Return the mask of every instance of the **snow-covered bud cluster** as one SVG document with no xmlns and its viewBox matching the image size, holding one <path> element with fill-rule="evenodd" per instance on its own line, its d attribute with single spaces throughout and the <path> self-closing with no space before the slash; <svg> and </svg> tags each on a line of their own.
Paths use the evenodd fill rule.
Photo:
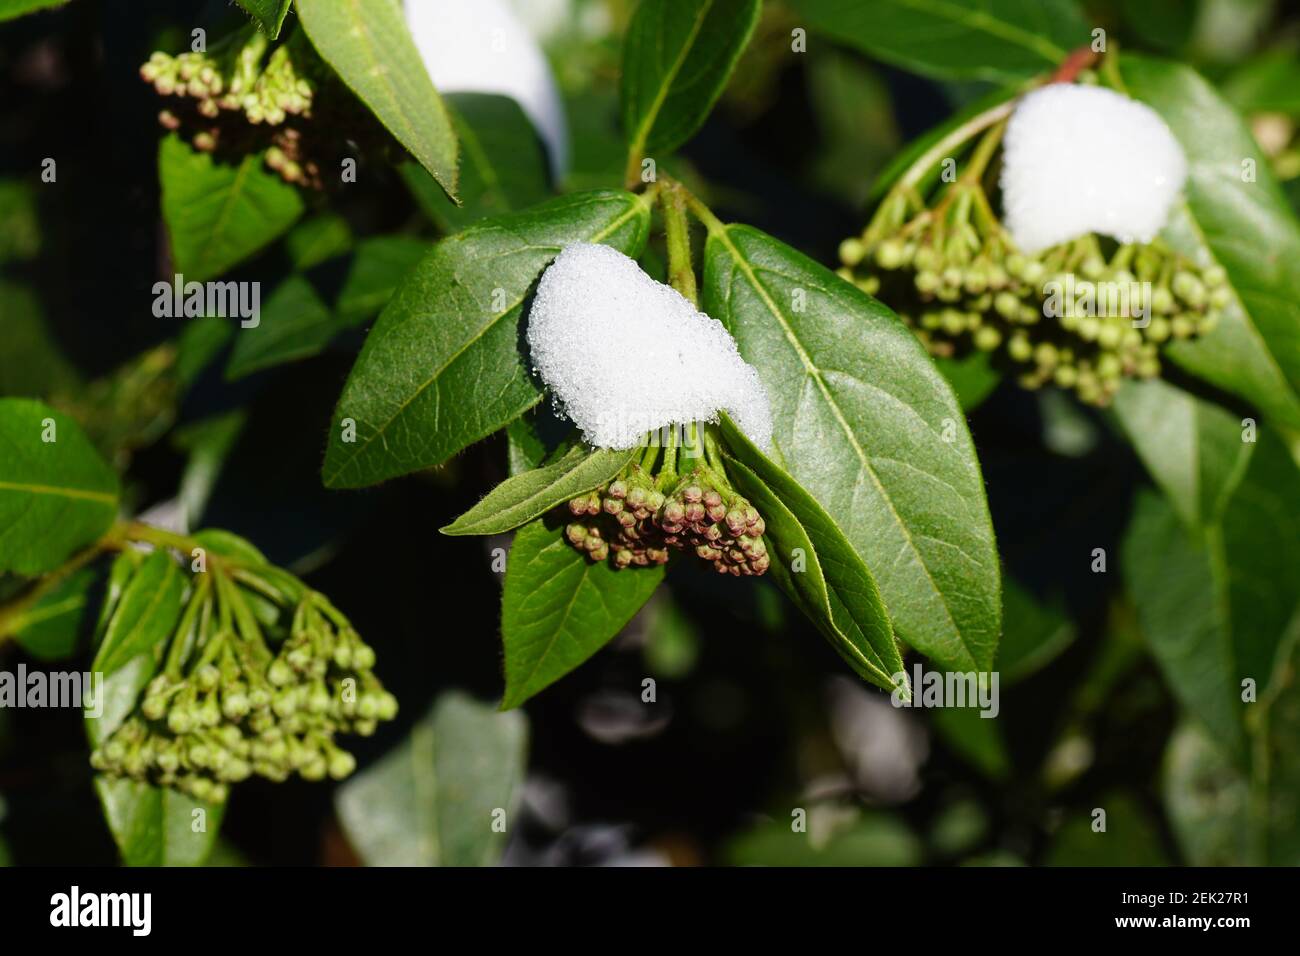
<svg viewBox="0 0 1300 956">
<path fill-rule="evenodd" d="M 260 635 L 234 626 L 217 624 L 205 640 L 195 641 L 185 665 L 178 663 L 192 636 L 179 631 L 171 640 L 183 645 L 168 654 L 169 666 L 148 684 L 133 713 L 91 754 L 92 767 L 103 773 L 173 787 L 202 800 L 221 801 L 231 785 L 257 775 L 279 782 L 296 773 L 306 780 L 343 779 L 355 769 L 355 758 L 335 743 L 336 733 L 373 734 L 379 722 L 394 718 L 398 703 L 373 674 L 374 652 L 320 593 L 304 589 L 288 633 L 273 655 Z"/>
<path fill-rule="evenodd" d="M 303 147 L 304 131 L 313 115 L 322 76 L 317 56 L 298 30 L 267 54 L 270 43 L 264 34 L 250 27 L 220 41 L 207 52 L 186 52 L 175 56 L 156 51 L 140 69 L 141 77 L 169 102 L 159 116 L 161 125 L 171 130 L 186 130 L 195 149 L 209 153 L 227 145 L 234 149 L 267 147 L 266 163 L 287 181 L 309 186 L 318 184 L 318 164 L 310 162 Z"/>
<path fill-rule="evenodd" d="M 840 244 L 841 275 L 898 311 L 935 356 L 958 357 L 977 351 L 989 352 L 1028 389 L 1050 384 L 1075 391 L 1083 402 L 1106 405 L 1125 377 L 1153 377 L 1160 373 L 1159 347 L 1168 340 L 1192 338 L 1212 331 L 1232 297 L 1222 267 L 1201 268 L 1155 237 L 1185 179 L 1186 161 L 1168 128 L 1151 109 L 1106 90 L 1056 84 L 1026 96 L 1008 121 L 1001 184 L 1011 230 L 1002 226 L 984 189 L 983 175 L 1002 130 L 988 131 L 963 174 L 950 180 L 928 202 L 910 185 L 892 189 L 861 236 Z"/>
<path fill-rule="evenodd" d="M 633 465 L 611 482 L 590 493 L 570 500 L 567 507 L 571 520 L 564 530 L 567 541 L 594 562 L 608 559 L 615 568 L 668 563 L 670 548 L 688 552 L 713 565 L 718 572 L 739 576 L 762 575 L 771 564 L 764 539 L 765 522 L 748 500 L 734 492 L 707 467 L 697 467 L 676 481 L 666 494 L 639 465 Z"/>
</svg>

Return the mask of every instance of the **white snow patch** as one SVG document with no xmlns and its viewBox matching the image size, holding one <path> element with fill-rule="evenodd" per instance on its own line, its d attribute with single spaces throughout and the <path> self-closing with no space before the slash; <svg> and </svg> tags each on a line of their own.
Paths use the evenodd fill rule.
<svg viewBox="0 0 1300 956">
<path fill-rule="evenodd" d="M 577 243 L 566 247 L 543 274 L 528 319 L 527 337 L 535 370 L 551 390 L 558 408 L 580 428 L 586 441 L 596 447 L 621 449 L 639 446 L 647 432 L 669 425 L 716 420 L 719 410 L 725 410 L 754 443 L 766 451 L 771 448 L 772 422 L 767 395 L 755 369 L 743 361 L 733 339 L 721 323 L 700 312 L 677 291 L 650 278 L 634 260 L 607 246 Z"/>
<path fill-rule="evenodd" d="M 1091 232 L 1108 235 L 1122 242 L 1150 242 L 1162 228 L 1187 176 L 1187 161 L 1181 147 L 1161 117 L 1148 106 L 1105 88 L 1061 83 L 1049 85 L 1025 95 L 1012 114 L 1005 134 L 1002 179 L 1004 221 L 1018 246 L 1031 253 Z"/>
<path fill-rule="evenodd" d="M 514 99 L 531 121 L 546 145 L 554 176 L 558 179 L 568 169 L 568 134 L 566 117 L 555 80 L 540 46 L 504 0 L 404 0 L 405 18 L 433 84 L 440 93 L 471 92 L 500 94 Z"/>
</svg>

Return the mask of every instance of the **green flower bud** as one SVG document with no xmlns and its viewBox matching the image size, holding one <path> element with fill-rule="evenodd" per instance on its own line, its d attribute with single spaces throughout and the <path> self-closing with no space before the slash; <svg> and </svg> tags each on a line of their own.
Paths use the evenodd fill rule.
<svg viewBox="0 0 1300 956">
<path fill-rule="evenodd" d="M 848 238 L 841 242 L 838 250 L 840 259 L 846 266 L 855 267 L 862 261 L 866 251 L 864 244 L 858 238 Z"/>
<path fill-rule="evenodd" d="M 1014 360 L 1020 362 L 1029 361 L 1033 354 L 1034 350 L 1029 338 L 1023 332 L 1018 332 L 1009 339 L 1007 349 L 1009 356 Z"/>
<path fill-rule="evenodd" d="M 1001 342 L 1001 334 L 998 329 L 992 326 L 984 326 L 975 332 L 973 341 L 976 347 L 983 351 L 991 351 L 997 348 Z"/>
<path fill-rule="evenodd" d="M 349 753 L 337 748 L 330 756 L 328 762 L 328 774 L 332 779 L 341 780 L 347 777 L 355 770 L 356 764 L 355 758 Z"/>
</svg>

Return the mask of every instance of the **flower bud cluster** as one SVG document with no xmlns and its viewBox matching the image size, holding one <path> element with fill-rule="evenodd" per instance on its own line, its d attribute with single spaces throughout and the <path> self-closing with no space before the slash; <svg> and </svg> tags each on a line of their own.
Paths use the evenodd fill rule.
<svg viewBox="0 0 1300 956">
<path fill-rule="evenodd" d="M 1153 377 L 1160 374 L 1159 346 L 1168 341 L 1194 338 L 1212 331 L 1231 298 L 1224 271 L 1218 265 L 1202 269 L 1161 242 L 1119 245 L 1107 251 L 1093 234 L 1029 255 L 1019 252 L 990 210 L 981 186 L 958 182 L 930 209 L 901 195 L 890 196 L 861 238 L 849 238 L 840 245 L 841 275 L 896 310 L 936 357 L 960 357 L 977 351 L 988 352 L 1026 388 L 1036 389 L 1050 383 L 1076 392 L 1081 401 L 1105 406 L 1126 377 Z"/>
<path fill-rule="evenodd" d="M 199 799 L 219 802 L 227 796 L 229 786 L 257 775 L 279 782 L 296 773 L 306 780 L 343 779 L 355 769 L 355 758 L 335 743 L 336 733 L 374 734 L 379 722 L 394 719 L 398 703 L 373 674 L 375 653 L 321 594 L 305 589 L 289 632 L 273 655 L 260 635 L 242 628 L 218 626 L 205 640 L 194 641 L 187 666 L 176 666 L 181 656 L 169 651 L 169 667 L 149 682 L 131 715 L 92 752 L 91 764 L 99 772 L 176 788 Z M 191 636 L 178 632 L 171 640 L 189 644 Z"/>
<path fill-rule="evenodd" d="M 251 28 L 232 35 L 206 52 L 186 52 L 175 56 L 156 51 L 140 69 L 141 77 L 170 102 L 158 117 L 166 129 L 187 131 L 194 149 L 208 153 L 227 149 L 240 154 L 266 148 L 265 163 L 289 183 L 319 187 L 321 164 L 315 156 L 324 150 L 307 135 L 319 102 L 323 77 L 318 58 L 299 30 L 266 55 L 270 43 L 261 32 Z"/>
<path fill-rule="evenodd" d="M 140 69 L 141 77 L 161 95 L 189 99 L 200 116 L 215 120 L 223 111 L 240 113 L 248 123 L 280 125 L 291 115 L 310 116 L 315 85 L 307 72 L 295 67 L 294 56 L 302 47 L 287 42 L 276 47 L 263 66 L 262 60 L 268 46 L 267 37 L 255 30 L 250 33 L 241 33 L 210 52 L 187 52 L 174 56 L 158 50 Z"/>
<path fill-rule="evenodd" d="M 764 539 L 764 520 L 748 500 L 734 492 L 707 466 L 697 467 L 681 478 L 673 477 L 666 493 L 658 488 L 669 483 L 651 477 L 637 465 L 632 465 L 613 481 L 585 495 L 571 499 L 567 506 L 571 520 L 564 530 L 567 541 L 594 561 L 609 560 L 615 568 L 667 563 L 670 549 L 687 551 L 712 564 L 718 572 L 739 576 L 762 575 L 771 564 Z"/>
</svg>

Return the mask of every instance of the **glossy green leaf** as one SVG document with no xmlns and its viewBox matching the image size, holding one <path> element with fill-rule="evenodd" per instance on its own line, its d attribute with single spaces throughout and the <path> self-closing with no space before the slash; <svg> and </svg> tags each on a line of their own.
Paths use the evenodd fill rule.
<svg viewBox="0 0 1300 956">
<path fill-rule="evenodd" d="M 187 389 L 194 384 L 206 368 L 214 362 L 232 338 L 238 322 L 227 318 L 205 317 L 189 321 L 182 328 L 177 346 L 175 370 L 180 384 Z"/>
<path fill-rule="evenodd" d="M 173 632 L 181 615 L 186 587 L 186 580 L 172 556 L 167 551 L 155 551 L 141 564 L 126 587 L 119 603 L 109 622 L 95 659 L 94 669 L 109 674 L 125 665 L 134 658 L 162 644 Z"/>
<path fill-rule="evenodd" d="M 733 225 L 709 234 L 705 254 L 703 297 L 705 311 L 729 327 L 745 359 L 757 369 L 772 403 L 776 457 L 837 523 L 873 575 L 899 638 L 947 669 L 982 672 L 992 666 L 1000 628 L 1000 572 L 978 461 L 958 401 L 913 334 L 885 307 L 798 252 L 752 228 Z"/>
<path fill-rule="evenodd" d="M 626 31 L 621 92 L 625 133 L 633 156 L 671 152 L 697 132 L 722 92 L 759 18 L 760 0 L 641 0 Z"/>
<path fill-rule="evenodd" d="M 1058 66 L 1072 50 L 1093 42 L 1088 24 L 1075 0 L 870 0 L 792 0 L 799 21 L 828 36 L 905 69 L 941 78 L 1011 81 L 1027 79 Z"/>
<path fill-rule="evenodd" d="M 1217 328 L 1194 341 L 1174 343 L 1165 351 L 1175 362 L 1202 378 L 1255 404 L 1267 415 L 1292 428 L 1300 428 L 1300 268 L 1300 226 L 1246 125 L 1210 84 L 1189 67 L 1130 54 L 1122 59 L 1122 76 L 1128 92 L 1160 113 L 1182 145 L 1190 165 L 1184 201 L 1176 206 L 1164 234 L 1175 247 L 1202 263 L 1215 261 L 1225 269 L 1235 294 Z"/>
<path fill-rule="evenodd" d="M 273 39 L 278 37 L 284 20 L 290 8 L 292 0 L 238 0 L 239 4 L 257 24 L 259 29 Z"/>
<path fill-rule="evenodd" d="M 1245 473 L 1255 443 L 1244 441 L 1241 420 L 1219 406 L 1196 397 L 1159 379 L 1143 381 L 1133 380 L 1126 382 L 1114 399 L 1115 416 L 1155 482 L 1168 497 L 1183 520 L 1190 526 L 1213 523 L 1220 515 L 1229 495 Z"/>
<path fill-rule="evenodd" d="M 526 208 L 547 199 L 551 192 L 547 156 L 532 123 L 514 100 L 506 96 L 472 93 L 454 93 L 446 97 L 462 150 L 459 189 L 460 206 L 452 203 L 427 173 L 415 163 L 402 164 L 401 175 L 424 212 L 444 232 L 451 233 L 484 218 Z"/>
<path fill-rule="evenodd" d="M 637 448 L 620 451 L 605 449 L 591 449 L 583 445 L 575 445 L 559 461 L 509 478 L 495 488 L 477 504 L 450 524 L 439 530 L 447 535 L 480 535 L 504 533 L 518 527 L 577 496 L 604 484 L 620 472 L 638 453 Z"/>
<path fill-rule="evenodd" d="M 161 140 L 158 163 L 162 195 L 162 213 L 170 235 L 174 268 L 188 281 L 206 281 L 220 275 L 257 252 L 288 230 L 303 212 L 303 202 L 296 189 L 265 168 L 260 154 L 246 154 L 237 165 L 217 161 L 209 154 L 194 150 L 174 133 Z"/>
<path fill-rule="evenodd" d="M 117 513 L 119 487 L 116 475 L 100 456 L 75 421 L 35 400 L 9 398 L 0 400 L 0 569 L 33 576 L 57 567 L 75 551 L 94 542 L 110 527 Z"/>
<path fill-rule="evenodd" d="M 592 563 L 562 537 L 562 522 L 548 527 L 544 519 L 536 519 L 516 532 L 508 560 L 502 602 L 502 633 L 504 646 L 506 687 L 501 709 L 516 707 L 587 660 L 617 634 L 649 598 L 665 575 L 663 566 L 632 567 L 616 571 L 608 562 Z"/>
<path fill-rule="evenodd" d="M 643 198 L 619 191 L 599 191 L 562 197 L 520 213 L 484 221 L 439 242 L 406 277 L 375 324 L 351 372 L 337 406 L 323 470 L 323 480 L 328 487 L 359 487 L 439 464 L 458 451 L 506 425 L 540 400 L 542 394 L 521 345 L 524 302 L 541 272 L 566 244 L 601 241 L 635 257 L 644 245 L 649 225 L 649 203 Z M 355 422 L 355 440 L 348 442 L 344 419 Z"/>
<path fill-rule="evenodd" d="M 434 177 L 450 197 L 457 194 L 458 145 L 451 118 L 428 73 L 406 25 L 401 4 L 392 0 L 298 0 L 296 7 L 302 26 L 319 54 L 399 142 Z"/>
<path fill-rule="evenodd" d="M 374 866 L 489 866 L 499 860 L 516 820 L 526 762 L 528 727 L 523 712 L 501 713 L 458 692 L 446 692 L 393 750 L 338 788 L 334 802 L 347 837 L 366 864 Z M 506 824 L 503 833 L 494 825 L 499 818 Z"/>
<path fill-rule="evenodd" d="M 830 516 L 793 478 L 767 458 L 724 413 L 720 428 L 735 458 L 727 461 L 727 470 L 737 488 L 763 516 L 774 562 L 778 560 L 789 573 L 778 578 L 778 584 L 790 584 L 799 593 L 791 598 L 804 609 L 842 657 L 864 679 L 891 692 L 897 686 L 894 677 L 905 671 L 886 611 L 869 570 Z M 902 679 L 905 700 L 907 681 Z"/>
<path fill-rule="evenodd" d="M 94 781 L 107 823 L 126 866 L 200 866 L 205 862 L 215 843 L 224 813 L 225 805 L 202 802 L 170 788 L 158 787 L 124 778 L 110 778 L 100 775 Z"/>
<path fill-rule="evenodd" d="M 290 276 L 273 290 L 261 308 L 258 325 L 236 328 L 233 348 L 225 370 L 226 378 L 233 381 L 264 369 L 314 356 L 324 350 L 343 326 L 321 299 L 309 280 L 299 274 Z"/>
<path fill-rule="evenodd" d="M 78 570 L 63 579 L 15 618 L 5 621 L 0 638 L 11 634 L 28 653 L 41 660 L 59 660 L 72 656 L 88 619 L 91 592 L 102 574 L 94 568 L 86 567 Z"/>
</svg>

